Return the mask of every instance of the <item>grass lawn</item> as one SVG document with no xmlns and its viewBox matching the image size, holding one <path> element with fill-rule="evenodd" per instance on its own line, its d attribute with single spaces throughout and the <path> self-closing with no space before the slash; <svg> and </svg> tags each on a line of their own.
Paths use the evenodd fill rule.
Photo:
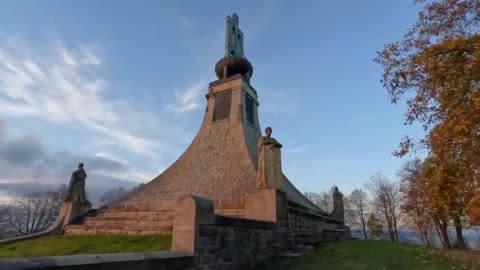
<svg viewBox="0 0 480 270">
<path fill-rule="evenodd" d="M 370 270 L 383 269 L 433 270 L 454 269 L 476 269 L 471 266 L 465 266 L 461 261 L 448 258 L 440 254 L 442 252 L 433 252 L 420 246 L 407 244 L 396 244 L 385 241 L 376 241 L 352 240 L 350 241 L 329 242 L 322 245 L 316 250 L 312 252 L 296 258 L 275 258 L 257 268 L 259 270 L 293 269 L 297 270 L 322 269 L 349 270 L 366 269 Z"/>
<path fill-rule="evenodd" d="M 0 245 L 0 258 L 36 257 L 43 256 L 54 256 L 78 254 L 111 253 L 126 252 L 138 252 L 161 251 L 170 250 L 171 242 L 171 235 L 165 235 L 132 236 L 124 235 L 73 235 L 71 236 L 56 236 L 44 237 L 32 240 L 4 245 Z"/>
</svg>

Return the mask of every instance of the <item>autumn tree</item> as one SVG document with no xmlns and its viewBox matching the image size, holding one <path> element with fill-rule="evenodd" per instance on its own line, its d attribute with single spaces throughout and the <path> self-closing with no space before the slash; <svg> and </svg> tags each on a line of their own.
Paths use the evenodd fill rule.
<svg viewBox="0 0 480 270">
<path fill-rule="evenodd" d="M 392 182 L 380 173 L 377 173 L 372 176 L 370 180 L 366 185 L 370 191 L 372 195 L 372 204 L 374 209 L 383 216 L 385 223 L 389 233 L 390 238 L 392 242 L 398 242 L 398 235 L 397 226 L 399 215 L 399 209 L 400 197 L 399 188 L 396 182 Z"/>
<path fill-rule="evenodd" d="M 367 209 L 369 201 L 366 193 L 361 189 L 355 189 L 346 199 L 348 207 L 346 210 L 352 218 L 353 223 L 358 225 L 362 228 L 365 240 L 368 239 L 366 224 L 367 216 Z"/>
<path fill-rule="evenodd" d="M 480 226 L 480 192 L 477 192 L 477 193 L 472 199 L 469 203 L 469 205 L 467 209 L 468 215 L 470 218 L 470 222 L 471 224 L 476 226 Z"/>
<path fill-rule="evenodd" d="M 421 178 L 424 183 L 425 191 L 427 192 L 428 202 L 428 207 L 430 210 L 432 219 L 434 221 L 439 238 L 444 248 L 451 248 L 450 238 L 448 232 L 449 222 L 448 207 L 446 204 L 446 198 L 448 195 L 448 191 L 446 185 L 446 181 L 439 179 L 443 177 L 440 167 L 441 165 L 439 161 L 434 156 L 430 156 L 423 161 L 421 172 Z"/>
<path fill-rule="evenodd" d="M 433 186 L 449 189 L 441 191 L 443 196 L 434 198 L 443 204 L 448 218 L 453 221 L 460 247 L 464 246 L 462 231 L 462 220 L 466 213 L 476 213 L 479 209 L 468 209 L 467 207 L 478 207 L 470 202 L 478 190 L 480 179 L 480 95 L 480 0 L 456 0 L 426 1 L 416 1 L 424 6 L 416 24 L 411 28 L 402 41 L 388 44 L 378 54 L 375 61 L 384 67 L 383 82 L 393 103 L 398 103 L 403 97 L 407 98 L 406 124 L 421 123 L 427 135 L 419 141 L 406 137 L 400 144 L 400 149 L 394 153 L 398 156 L 402 156 L 420 147 L 427 148 L 434 159 L 436 169 L 431 180 L 440 181 Z"/>
<path fill-rule="evenodd" d="M 424 245 L 431 246 L 431 241 L 432 227 L 433 223 L 431 222 L 434 212 L 429 207 L 429 196 L 426 183 L 422 177 L 422 163 L 420 159 L 414 159 L 403 164 L 402 168 L 397 173 L 400 179 L 400 190 L 402 197 L 401 209 L 405 214 L 409 223 L 413 223 L 415 230 L 420 237 Z"/>
<path fill-rule="evenodd" d="M 383 233 L 383 227 L 381 223 L 376 217 L 374 213 L 370 213 L 370 214 L 367 221 L 367 225 L 370 232 L 370 237 L 375 239 L 381 237 Z"/>
<path fill-rule="evenodd" d="M 480 113 L 479 72 L 479 56 L 480 2 L 476 0 L 453 0 L 429 1 L 421 0 L 416 3 L 424 4 L 424 9 L 419 14 L 418 21 L 408 32 L 402 41 L 387 44 L 382 51 L 378 52 L 374 62 L 381 64 L 384 70 L 382 82 L 387 90 L 392 103 L 397 104 L 403 97 L 407 96 L 407 102 L 406 124 L 417 122 L 421 123 L 427 132 L 432 127 L 450 117 L 458 116 L 458 128 L 452 129 L 455 135 L 468 141 L 472 141 L 477 136 L 476 150 L 478 154 L 478 129 Z M 407 136 L 402 143 L 397 155 L 402 156 L 411 150 L 417 144 Z M 428 138 L 424 138 L 420 143 L 428 146 Z M 476 166 L 478 167 L 478 156 Z"/>
</svg>

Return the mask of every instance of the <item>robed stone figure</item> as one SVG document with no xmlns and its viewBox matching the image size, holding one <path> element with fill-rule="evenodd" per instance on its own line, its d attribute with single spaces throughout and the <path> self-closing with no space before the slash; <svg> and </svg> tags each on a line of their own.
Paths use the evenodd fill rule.
<svg viewBox="0 0 480 270">
<path fill-rule="evenodd" d="M 333 205 L 334 207 L 331 217 L 338 220 L 344 221 L 344 201 L 343 194 L 339 191 L 338 187 L 336 187 L 334 188 L 333 197 Z"/>
<path fill-rule="evenodd" d="M 72 173 L 68 188 L 66 194 L 65 201 L 68 202 L 68 201 L 76 203 L 90 204 L 86 197 L 85 190 L 85 182 L 87 175 L 84 169 L 84 164 L 80 163 L 77 170 L 76 171 Z"/>
<path fill-rule="evenodd" d="M 282 145 L 278 141 L 271 137 L 272 130 L 269 126 L 265 130 L 265 136 L 261 137 L 258 142 L 259 159 L 258 162 L 257 187 L 259 189 L 275 189 L 280 187 L 282 180 L 281 155 L 281 151 Z"/>
</svg>

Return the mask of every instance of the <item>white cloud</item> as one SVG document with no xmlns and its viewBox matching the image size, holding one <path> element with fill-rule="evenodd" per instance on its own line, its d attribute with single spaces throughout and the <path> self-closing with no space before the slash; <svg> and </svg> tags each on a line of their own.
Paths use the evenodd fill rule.
<svg viewBox="0 0 480 270">
<path fill-rule="evenodd" d="M 168 106 L 169 109 L 177 113 L 184 113 L 189 112 L 196 109 L 200 107 L 200 97 L 202 92 L 206 92 L 207 83 L 205 79 L 202 79 L 192 86 L 180 92 L 177 91 L 175 98 L 173 103 Z"/>
<path fill-rule="evenodd" d="M 16 46 L 12 41 L 3 42 L 0 39 L 0 115 L 6 115 L 12 117 L 33 117 L 56 123 L 77 125 L 95 132 L 127 150 L 152 157 L 156 157 L 154 150 L 157 146 L 152 140 L 131 132 L 122 120 L 125 114 L 129 113 L 128 109 L 118 107 L 121 102 L 108 101 L 101 95 L 109 88 L 109 83 L 98 74 L 102 63 L 101 59 L 94 51 L 83 45 L 73 48 L 68 48 L 57 41 L 56 46 L 51 46 L 44 52 L 37 48 L 33 48 Z M 180 110 L 190 110 L 198 106 L 195 100 L 195 88 L 180 98 Z"/>
<path fill-rule="evenodd" d="M 288 152 L 293 153 L 298 153 L 303 152 L 307 149 L 305 145 L 299 145 L 301 146 L 297 146 L 287 150 Z"/>
</svg>

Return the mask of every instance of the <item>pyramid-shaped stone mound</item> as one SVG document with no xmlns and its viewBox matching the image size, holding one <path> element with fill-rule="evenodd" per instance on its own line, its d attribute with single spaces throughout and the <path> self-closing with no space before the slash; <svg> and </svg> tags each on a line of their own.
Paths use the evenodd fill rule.
<svg viewBox="0 0 480 270">
<path fill-rule="evenodd" d="M 153 202 L 166 199 L 175 199 L 187 195 L 195 195 L 216 200 L 235 197 L 240 198 L 257 189 L 256 183 L 258 156 L 257 143 L 261 135 L 258 117 L 258 104 L 256 92 L 244 77 L 239 74 L 231 77 L 213 82 L 209 85 L 207 100 L 207 106 L 203 122 L 198 133 L 191 144 L 178 160 L 165 171 L 124 200 L 123 203 Z M 286 193 L 289 200 L 308 207 L 317 208 L 307 199 L 283 175 L 282 184 L 279 189 Z"/>
<path fill-rule="evenodd" d="M 123 203 L 153 202 L 165 199 L 174 199 L 187 195 L 195 195 L 216 200 L 227 198 L 241 198 L 257 189 L 256 179 L 257 175 L 258 153 L 257 144 L 261 136 L 258 112 L 259 105 L 257 91 L 250 85 L 250 79 L 253 73 L 253 68 L 249 61 L 245 58 L 243 50 L 243 33 L 238 27 L 239 23 L 238 18 L 235 14 L 233 17 L 228 16 L 226 26 L 225 57 L 219 60 L 215 67 L 215 72 L 219 80 L 209 83 L 205 114 L 199 131 L 191 144 L 178 160 L 165 171 L 124 200 Z M 289 200 L 310 208 L 319 209 L 301 194 L 284 175 L 280 174 L 283 179 L 278 180 L 281 184 L 279 189 L 287 194 Z"/>
</svg>

